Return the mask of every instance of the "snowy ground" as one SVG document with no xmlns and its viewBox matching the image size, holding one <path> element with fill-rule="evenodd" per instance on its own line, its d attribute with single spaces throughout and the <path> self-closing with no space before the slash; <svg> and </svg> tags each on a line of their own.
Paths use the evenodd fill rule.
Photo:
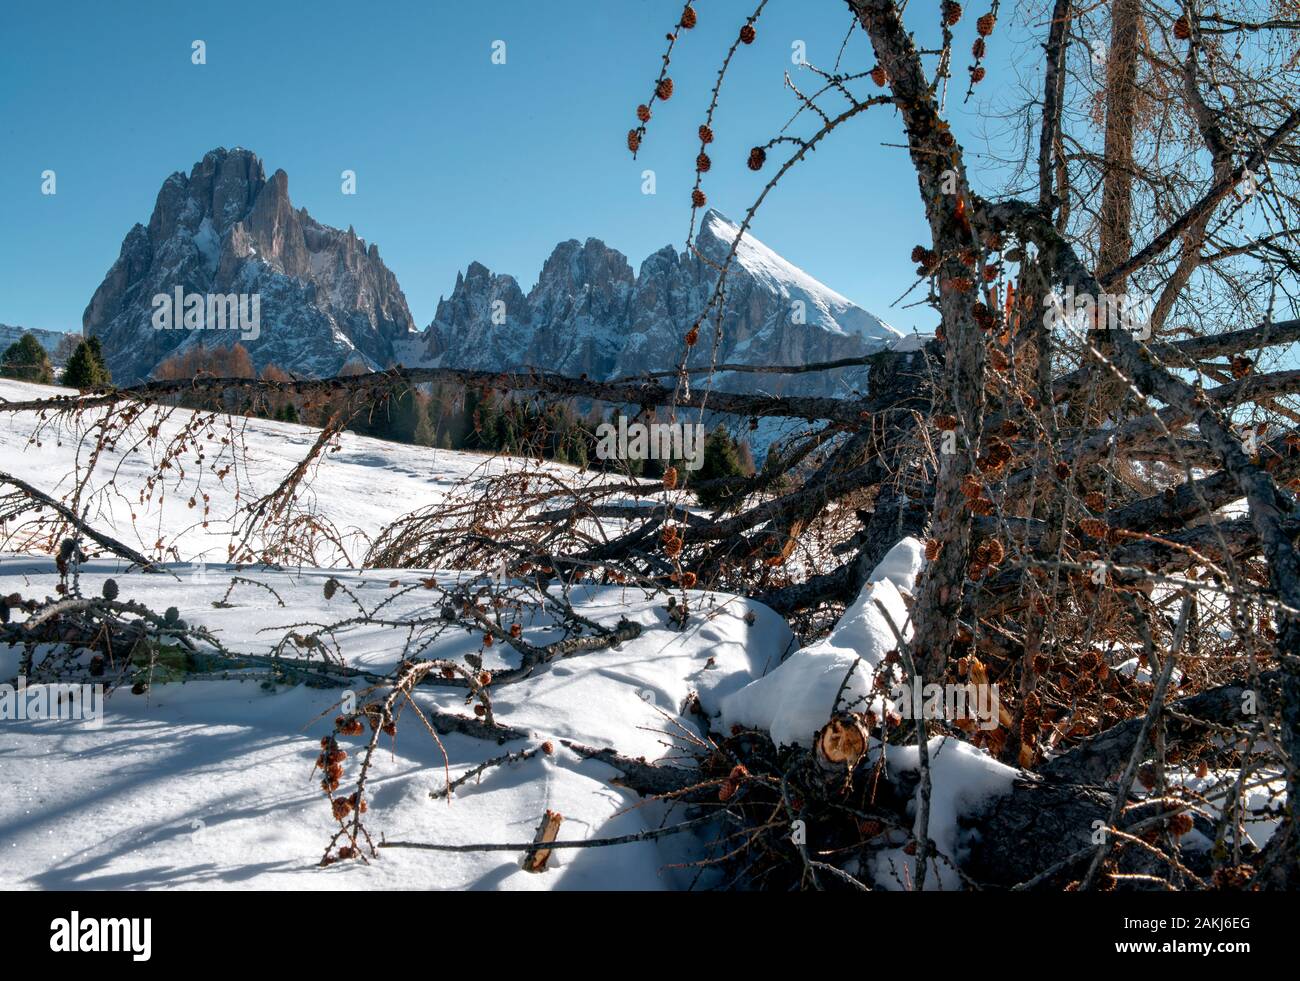
<svg viewBox="0 0 1300 981">
<path fill-rule="evenodd" d="M 122 690 L 109 697 L 102 728 L 64 720 L 0 721 L 0 885 L 46 888 L 217 887 L 221 886 L 363 888 L 369 885 L 452 888 L 667 887 L 684 885 L 683 873 L 663 871 L 669 860 L 692 853 L 689 840 L 627 845 L 601 853 L 557 851 L 547 875 L 524 873 L 515 853 L 441 854 L 389 851 L 370 866 L 347 862 L 322 871 L 316 864 L 335 825 L 312 771 L 320 736 L 328 732 L 342 692 L 301 686 L 264 688 L 256 679 L 154 685 L 145 696 Z M 560 663 L 497 694 L 497 718 L 531 735 L 503 746 L 460 735 L 444 736 L 452 779 L 486 759 L 552 741 L 557 752 L 489 772 L 445 802 L 428 799 L 448 778 L 441 751 L 413 722 L 383 754 L 373 784 L 371 827 L 389 840 L 528 841 L 545 808 L 564 814 L 563 838 L 622 834 L 678 819 L 611 785 L 612 768 L 582 760 L 559 743 L 563 738 L 655 759 L 671 754 L 681 732 L 696 729 L 680 712 L 693 691 L 715 713 L 718 700 L 779 663 L 792 640 L 784 622 L 766 609 L 729 597 L 698 597 L 699 616 L 683 632 L 669 626 L 663 604 L 610 586 L 575 593 L 577 611 L 604 623 L 626 616 L 646 628 L 635 642 Z M 273 488 L 316 437 L 314 429 L 250 419 L 237 460 L 221 444 L 222 430 L 201 438 L 206 460 L 177 468 L 164 491 L 141 503 L 139 494 L 158 457 L 121 439 L 96 466 L 91 486 L 103 490 L 90 516 L 95 526 L 152 555 L 160 539 L 176 559 L 166 575 L 123 574 L 117 559 L 98 559 L 85 568 L 82 590 L 93 595 L 111 574 L 127 598 L 160 610 L 175 605 L 188 623 L 208 627 L 228 648 L 247 654 L 266 653 L 295 623 L 344 619 L 355 611 L 342 592 L 326 602 L 322 584 L 333 574 L 369 607 L 429 574 L 410 570 L 252 572 L 222 565 L 238 502 Z M 328 558 L 356 562 L 371 537 L 396 517 L 465 490 L 468 482 L 537 463 L 397 445 L 346 434 L 313 481 L 313 505 L 322 518 L 348 534 L 348 553 Z M 34 415 L 0 415 L 0 467 L 58 498 L 71 487 L 73 470 L 86 467 L 87 448 L 70 429 L 37 429 Z M 53 596 L 57 575 L 49 557 L 0 552 L 0 592 Z M 403 653 L 393 630 L 366 627 L 340 636 L 348 664 L 378 671 L 392 667 Z M 424 655 L 457 658 L 479 649 L 480 637 L 443 637 Z M 431 595 L 421 590 L 398 600 L 385 612 L 398 618 L 428 614 Z M 4 380 L 0 399 L 23 400 L 68 392 Z M 241 584 L 218 609 L 236 571 L 275 589 L 285 607 L 267 590 Z M 0 682 L 15 682 L 18 653 L 0 651 Z M 454 694 L 419 698 L 460 715 L 469 711 Z M 180 431 L 191 415 L 181 410 L 160 423 L 164 441 Z M 551 641 L 546 615 L 536 614 L 525 637 Z M 207 528 L 187 501 L 206 492 L 209 509 Z M 593 479 L 573 469 L 544 465 L 567 480 Z M 22 546 L 22 529 L 9 528 L 11 549 Z M 234 458 L 236 464 L 222 482 L 213 473 Z"/>
<path fill-rule="evenodd" d="M 256 681 L 223 680 L 154 686 L 145 696 L 120 690 L 109 698 L 102 729 L 71 721 L 6 721 L 0 727 L 0 886 L 51 888 L 255 887 L 260 888 L 664 888 L 684 885 L 683 873 L 664 871 L 663 865 L 690 852 L 691 842 L 638 843 L 595 852 L 557 851 L 552 871 L 538 876 L 520 870 L 518 853 L 438 854 L 390 850 L 370 866 L 347 862 L 325 870 L 315 867 L 334 825 L 312 769 L 320 737 L 329 731 L 342 692 L 301 686 L 265 689 Z M 682 819 L 609 784 L 616 772 L 604 764 L 582 760 L 559 743 L 567 739 L 655 759 L 671 754 L 682 705 L 693 690 L 712 713 L 722 698 L 778 662 L 791 638 L 782 620 L 765 608 L 718 596 L 713 609 L 683 632 L 669 628 L 662 605 L 612 587 L 584 590 L 578 611 L 605 623 L 624 615 L 647 628 L 640 638 L 614 649 L 573 658 L 499 692 L 493 702 L 499 719 L 531 734 L 502 746 L 461 735 L 443 736 L 454 778 L 485 759 L 552 741 L 557 753 L 494 769 L 459 790 L 450 804 L 428 798 L 447 778 L 440 751 L 413 719 L 402 726 L 394 743 L 386 740 L 371 786 L 370 827 L 391 840 L 458 842 L 527 842 L 547 807 L 565 815 L 564 838 L 619 835 Z M 188 622 L 211 628 L 227 646 L 248 653 L 266 653 L 292 622 L 343 620 L 350 604 L 341 593 L 324 600 L 325 571 L 256 575 L 285 599 L 286 609 L 264 590 L 240 586 L 229 609 L 211 608 L 230 584 L 226 568 L 208 567 L 208 583 L 190 582 L 187 567 L 175 568 L 181 577 L 117 575 L 123 595 L 161 609 L 176 604 Z M 390 668 L 402 654 L 390 630 L 364 628 L 340 637 L 348 664 L 375 669 Z M 52 592 L 57 577 L 49 560 L 0 559 L 0 583 L 33 596 Z M 394 591 L 390 581 L 418 582 L 419 573 L 370 571 L 338 578 L 369 607 Z M 444 640 L 428 653 L 453 658 L 478 649 L 477 641 L 464 634 Z M 413 617 L 428 612 L 423 589 L 394 602 L 388 614 Z M 116 565 L 104 560 L 87 569 L 83 588 L 95 592 Z M 467 715 L 460 697 L 420 695 L 421 704 Z M 17 654 L 0 659 L 0 679 L 15 676 Z M 545 642 L 545 618 L 538 618 L 525 636 Z"/>
<path fill-rule="evenodd" d="M 153 685 L 141 695 L 122 687 L 107 700 L 101 723 L 7 717 L 0 721 L 0 888 L 303 888 L 656 889 L 708 885 L 689 863 L 702 857 L 711 829 L 600 849 L 557 850 L 546 874 L 523 872 L 518 851 L 444 853 L 386 849 L 375 862 L 317 866 L 335 824 L 312 767 L 346 690 L 268 683 L 258 673 Z M 919 543 L 908 538 L 895 547 L 830 635 L 798 651 L 786 622 L 763 606 L 733 596 L 695 593 L 685 631 L 670 623 L 664 599 L 619 586 L 577 587 L 569 596 L 580 615 L 609 626 L 623 616 L 641 625 L 641 635 L 619 647 L 558 661 L 493 694 L 496 719 L 527 734 L 502 746 L 465 735 L 443 736 L 447 758 L 409 714 L 383 746 L 368 786 L 368 829 L 388 840 L 467 844 L 529 842 L 545 809 L 564 815 L 560 839 L 622 836 L 684 819 L 615 785 L 616 770 L 567 750 L 562 739 L 658 761 L 680 756 L 702 721 L 688 709 L 696 697 L 715 731 L 739 723 L 767 728 L 778 742 L 807 744 L 832 711 L 847 671 L 858 672 L 847 693 L 860 695 L 907 618 L 906 597 L 923 562 Z M 169 473 L 169 485 L 140 499 L 158 451 L 120 438 L 94 469 L 91 523 L 148 553 L 175 557 L 163 574 L 126 573 L 116 558 L 96 558 L 81 569 L 81 591 L 94 596 L 111 576 L 127 599 L 159 611 L 174 606 L 189 625 L 206 627 L 227 649 L 246 655 L 266 654 L 289 633 L 351 618 L 356 606 L 343 590 L 326 599 L 325 582 L 336 577 L 369 611 L 388 598 L 385 619 L 408 621 L 437 614 L 440 594 L 410 587 L 430 577 L 445 586 L 472 573 L 351 568 L 378 530 L 396 517 L 471 488 L 483 476 L 538 464 L 410 447 L 344 434 L 340 452 L 330 453 L 312 482 L 316 513 L 349 536 L 326 568 L 240 569 L 223 564 L 238 502 L 274 488 L 316 437 L 306 426 L 249 420 L 242 435 L 245 449 L 223 481 L 215 473 L 231 459 L 220 430 L 203 429 Z M 959 863 L 966 847 L 958 824 L 1011 785 L 1012 771 L 965 743 L 936 739 L 930 746 L 935 787 L 929 832 L 944 855 Z M 26 414 L 0 414 L 0 467 L 59 498 L 70 489 L 73 469 L 86 466 L 86 446 L 73 431 L 43 430 Z M 407 650 L 407 630 L 357 623 L 331 633 L 348 667 L 383 672 L 408 655 L 457 659 L 482 651 L 482 634 L 440 633 Z M 20 525 L 0 552 L 0 595 L 54 596 L 58 577 L 51 558 L 24 548 Z M 488 770 L 444 801 L 429 794 L 491 758 L 546 743 L 556 751 Z M 866 870 L 880 885 L 908 888 L 907 858 L 899 841 Z M 559 639 L 549 612 L 532 609 L 521 620 L 525 638 L 537 644 Z M 415 698 L 423 708 L 465 715 L 469 710 L 458 694 L 421 689 Z M 0 381 L 0 399 L 28 399 L 60 391 Z M 18 681 L 20 651 L 0 649 L 0 686 Z M 190 414 L 178 410 L 159 423 L 163 442 L 182 430 Z M 916 766 L 914 749 L 891 754 L 891 776 Z M 484 668 L 510 667 L 499 645 L 484 652 Z M 598 479 L 567 467 L 545 466 L 568 481 Z M 939 872 L 926 887 L 959 888 L 955 874 Z M 207 494 L 207 527 L 188 501 Z M 345 794 L 358 766 L 350 756 L 342 781 Z M 230 586 L 236 573 L 263 584 Z M 351 754 L 364 743 L 343 739 Z"/>
<path fill-rule="evenodd" d="M 153 558 L 162 540 L 171 559 L 187 562 L 225 562 L 240 506 L 272 491 L 313 445 L 320 430 L 294 424 L 237 417 L 241 449 L 232 451 L 225 426 L 201 427 L 197 440 L 167 469 L 168 479 L 141 502 L 140 494 L 162 455 L 157 447 L 177 437 L 194 414 L 184 409 L 164 414 L 150 410 L 135 425 L 132 438 L 119 438 L 102 452 L 88 484 L 94 493 L 89 519 L 95 527 Z M 548 462 L 412 446 L 343 433 L 339 452 L 327 452 L 300 505 L 339 533 L 345 552 L 324 545 L 318 552 L 316 565 L 359 565 L 370 541 L 395 518 L 440 502 L 482 480 L 515 471 L 544 471 L 581 486 L 606 479 L 600 475 Z M 78 423 L 52 421 L 39 431 L 33 414 L 0 415 L 0 467 L 58 499 L 74 487 L 74 475 L 86 472 L 100 414 L 91 412 Z M 72 394 L 69 390 L 0 379 L 0 400 L 24 401 Z M 0 548 L 22 549 L 22 532 L 0 524 Z M 157 420 L 159 439 L 148 443 L 141 438 Z M 6 530 L 19 536 L 6 544 Z"/>
</svg>

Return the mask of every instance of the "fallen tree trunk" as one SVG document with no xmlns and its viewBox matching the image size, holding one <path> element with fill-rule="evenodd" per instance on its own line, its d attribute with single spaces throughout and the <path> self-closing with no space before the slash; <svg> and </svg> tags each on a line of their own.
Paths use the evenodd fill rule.
<svg viewBox="0 0 1300 981">
<path fill-rule="evenodd" d="M 982 817 L 967 871 L 983 885 L 1006 888 L 1032 883 L 1034 888 L 1056 889 L 1080 876 L 1098 847 L 1097 832 L 1105 828 L 1114 802 L 1113 780 L 1133 753 L 1144 720 L 1132 717 L 1085 740 L 1018 780 L 1010 793 L 995 800 Z M 1248 691 L 1259 695 L 1261 704 L 1276 704 L 1282 696 L 1282 673 L 1276 670 L 1260 675 L 1258 688 L 1244 679 L 1174 701 L 1162 709 L 1166 746 L 1173 748 L 1195 742 L 1225 728 L 1257 724 L 1259 716 L 1244 713 Z M 1128 852 L 1126 870 L 1150 868 L 1153 858 L 1150 854 Z M 1152 809 L 1138 807 L 1127 813 L 1121 827 L 1136 824 L 1151 817 Z"/>
</svg>

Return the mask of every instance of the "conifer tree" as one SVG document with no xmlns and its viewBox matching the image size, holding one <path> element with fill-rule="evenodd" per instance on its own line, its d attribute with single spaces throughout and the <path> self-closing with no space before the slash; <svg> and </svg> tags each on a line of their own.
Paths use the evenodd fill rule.
<svg viewBox="0 0 1300 981">
<path fill-rule="evenodd" d="M 0 361 L 0 376 L 41 384 L 51 384 L 53 380 L 53 371 L 48 354 L 32 334 L 26 333 L 7 349 Z"/>
</svg>

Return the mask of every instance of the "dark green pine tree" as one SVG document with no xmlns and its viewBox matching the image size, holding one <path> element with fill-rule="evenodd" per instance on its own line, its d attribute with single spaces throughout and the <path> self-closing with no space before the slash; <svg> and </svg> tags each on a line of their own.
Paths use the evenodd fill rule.
<svg viewBox="0 0 1300 981">
<path fill-rule="evenodd" d="M 98 336 L 91 336 L 85 342 L 88 346 L 102 379 L 98 384 L 105 385 L 111 384 L 111 373 L 107 366 L 101 340 Z"/>
<path fill-rule="evenodd" d="M 32 334 L 26 333 L 6 350 L 0 360 L 0 376 L 41 384 L 53 384 L 53 370 L 48 354 Z"/>
<path fill-rule="evenodd" d="M 722 478 L 748 476 L 739 445 L 720 423 L 706 438 L 702 466 L 691 476 L 692 485 Z M 741 492 L 737 487 L 716 487 L 703 490 L 696 490 L 696 495 L 702 505 L 711 508 L 739 503 Z"/>
<path fill-rule="evenodd" d="M 97 368 L 92 351 L 86 342 L 82 341 L 76 347 L 65 368 L 62 380 L 64 386 L 83 390 L 95 388 L 99 384 Z"/>
<path fill-rule="evenodd" d="M 474 432 L 470 436 L 469 446 L 485 450 L 495 450 L 499 448 L 501 440 L 500 426 L 501 420 L 501 411 L 494 396 L 489 394 L 478 401 L 477 412 L 473 418 L 475 426 Z"/>
</svg>

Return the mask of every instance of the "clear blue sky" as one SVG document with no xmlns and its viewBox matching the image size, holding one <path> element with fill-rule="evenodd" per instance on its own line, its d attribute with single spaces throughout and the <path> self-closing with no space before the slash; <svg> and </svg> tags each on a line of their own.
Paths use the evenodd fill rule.
<svg viewBox="0 0 1300 981">
<path fill-rule="evenodd" d="M 701 0 L 698 27 L 677 44 L 672 72 L 677 92 L 657 109 L 641 158 L 632 160 L 623 143 L 636 105 L 648 96 L 665 40 L 681 4 L 646 0 L 431 0 L 183 3 L 142 0 L 48 0 L 0 7 L 0 322 L 52 329 L 80 329 L 82 312 L 134 222 L 147 222 L 161 182 L 217 146 L 246 146 L 260 155 L 268 171 L 286 170 L 292 202 L 331 226 L 354 226 L 396 273 L 420 328 L 471 259 L 518 277 L 526 291 L 557 241 L 595 236 L 629 256 L 634 268 L 655 248 L 685 243 L 696 136 L 720 58 L 755 0 Z M 900 142 L 901 128 L 891 110 L 875 110 L 843 129 L 786 178 L 759 214 L 754 234 L 813 275 L 902 329 L 934 323 L 927 309 L 888 309 L 911 280 L 910 246 L 928 240 L 906 154 L 883 144 Z M 805 41 L 810 62 L 830 67 L 849 23 L 841 0 L 770 0 L 754 45 L 741 49 L 724 88 L 707 191 L 712 206 L 739 218 L 767 178 L 744 168 L 748 147 L 773 135 L 796 107 L 781 78 L 787 69 L 805 91 L 815 79 L 791 64 L 791 43 Z M 975 103 L 953 111 L 956 130 L 972 152 L 979 149 L 980 116 Z M 1007 98 L 1013 86 L 993 87 L 996 68 L 1012 33 L 999 27 L 983 95 Z M 912 26 L 932 34 L 936 4 L 917 2 L 907 11 Z M 857 31 L 845 63 L 870 68 L 869 42 Z M 969 49 L 978 3 L 959 27 L 963 57 Z M 340 171 L 357 172 L 357 195 L 341 194 Z M 57 195 L 40 194 L 41 172 L 57 172 Z M 206 41 L 207 65 L 191 65 L 191 42 Z M 641 194 L 641 172 L 656 170 L 657 195 Z M 507 42 L 506 65 L 491 63 L 492 41 Z"/>
</svg>

